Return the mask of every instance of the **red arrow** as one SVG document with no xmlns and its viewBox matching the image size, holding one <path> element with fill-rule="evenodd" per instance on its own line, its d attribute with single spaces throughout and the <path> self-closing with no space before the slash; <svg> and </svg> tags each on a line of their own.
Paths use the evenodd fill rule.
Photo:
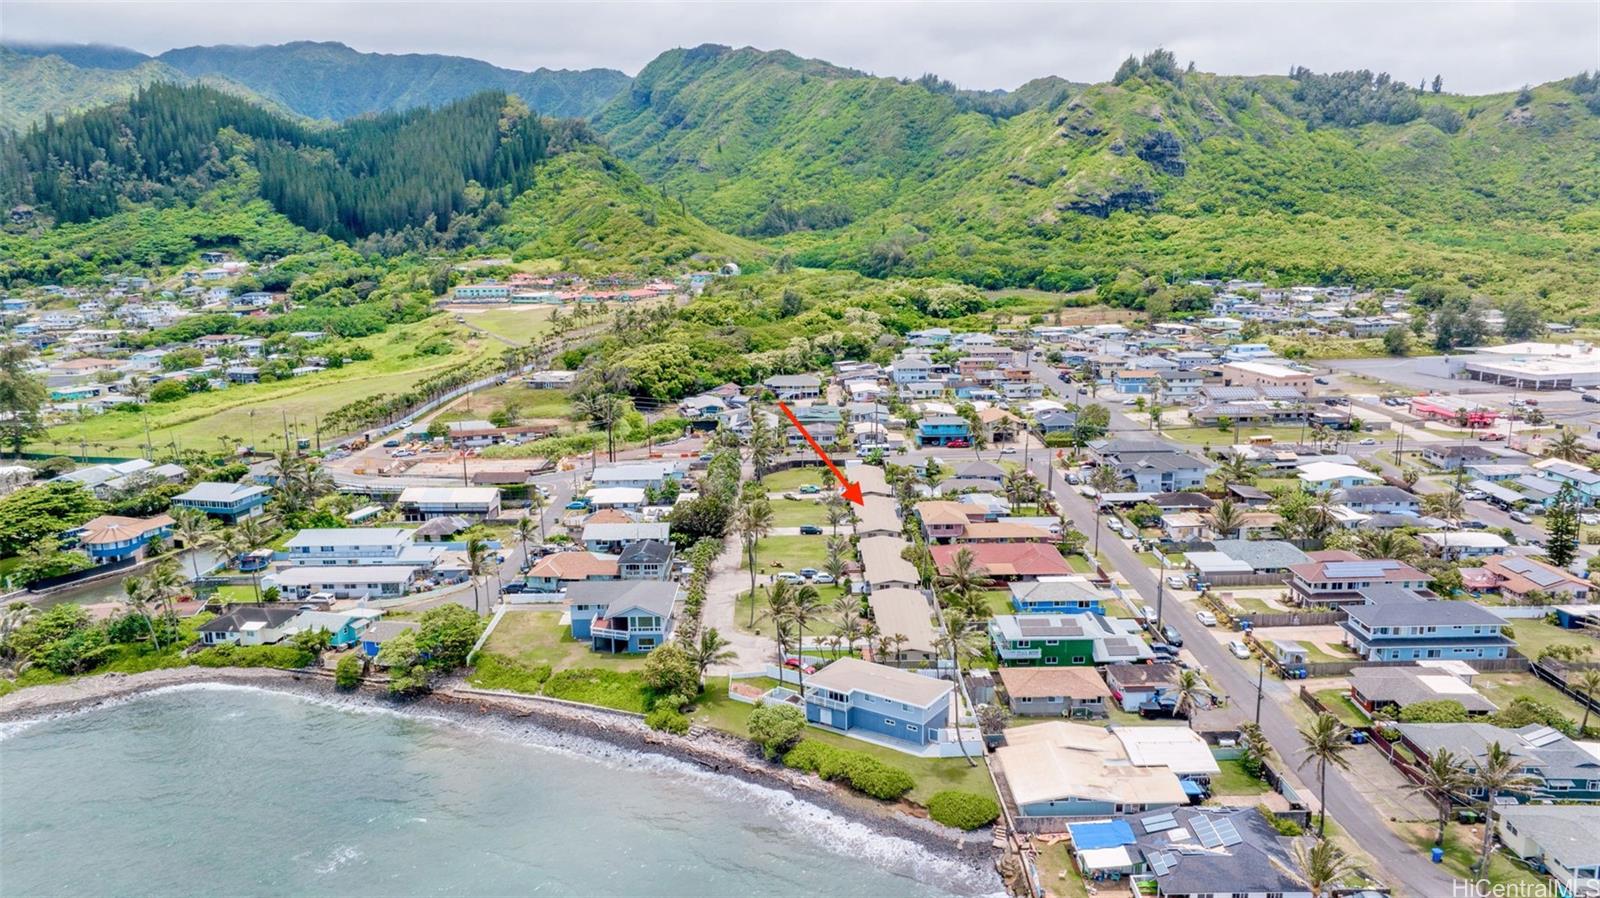
<svg viewBox="0 0 1600 898">
<path fill-rule="evenodd" d="M 846 477 L 830 459 L 827 454 L 800 422 L 785 403 L 779 401 L 778 406 L 842 485 L 841 496 L 856 505 L 865 505 L 860 483 L 848 481 Z"/>
</svg>

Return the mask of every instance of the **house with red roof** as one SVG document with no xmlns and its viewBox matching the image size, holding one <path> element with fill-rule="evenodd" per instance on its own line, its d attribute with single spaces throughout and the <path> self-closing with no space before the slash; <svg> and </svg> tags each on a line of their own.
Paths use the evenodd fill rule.
<svg viewBox="0 0 1600 898">
<path fill-rule="evenodd" d="M 929 547 L 939 574 L 949 574 L 954 568 L 956 555 L 965 550 L 973 555 L 975 569 L 982 575 L 998 580 L 1032 580 L 1047 576 L 1067 576 L 1074 573 L 1055 546 L 1047 543 L 1016 542 L 1012 543 L 979 543 L 938 545 Z"/>
</svg>

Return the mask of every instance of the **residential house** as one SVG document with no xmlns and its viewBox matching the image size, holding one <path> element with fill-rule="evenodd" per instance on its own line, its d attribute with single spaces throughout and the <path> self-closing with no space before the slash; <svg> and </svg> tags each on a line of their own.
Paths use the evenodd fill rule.
<svg viewBox="0 0 1600 898">
<path fill-rule="evenodd" d="M 1485 557 L 1502 553 L 1509 547 L 1507 540 L 1491 531 L 1464 531 L 1443 531 L 1418 533 L 1418 538 L 1426 551 L 1432 556 L 1448 560 Z"/>
<path fill-rule="evenodd" d="M 1309 396 L 1313 387 L 1313 375 L 1266 361 L 1228 361 L 1222 365 L 1223 386 L 1289 387 Z"/>
<path fill-rule="evenodd" d="M 642 510 L 646 503 L 645 489 L 632 487 L 604 487 L 590 489 L 585 495 L 591 508 L 598 510 L 613 509 L 636 512 Z"/>
<path fill-rule="evenodd" d="M 981 461 L 974 461 L 957 467 L 954 472 L 954 477 L 959 479 L 977 481 L 987 484 L 991 490 L 1000 488 L 1004 481 L 1006 474 L 1005 470 L 999 466 L 989 462 Z"/>
<path fill-rule="evenodd" d="M 1008 706 L 1015 715 L 1032 717 L 1102 718 L 1108 716 L 1107 704 L 1112 694 L 1103 680 L 1093 669 L 1085 667 L 1002 667 L 999 672 Z"/>
<path fill-rule="evenodd" d="M 1212 551 L 1192 551 L 1185 554 L 1187 565 L 1195 571 L 1196 580 L 1212 587 L 1227 586 L 1265 586 L 1274 585 L 1288 579 L 1294 566 L 1308 561 L 1310 557 L 1289 542 L 1279 540 L 1219 539 L 1211 541 Z"/>
<path fill-rule="evenodd" d="M 807 374 L 800 375 L 775 375 L 766 379 L 762 384 L 774 394 L 777 399 L 785 401 L 820 398 L 822 383 L 819 377 Z"/>
<path fill-rule="evenodd" d="M 590 521 L 585 524 L 581 533 L 581 542 L 589 551 L 617 555 L 633 543 L 643 540 L 668 541 L 670 526 L 667 522 L 642 522 L 612 523 Z"/>
<path fill-rule="evenodd" d="M 402 528 L 309 528 L 300 531 L 284 544 L 287 559 L 291 565 L 345 566 L 368 565 L 428 565 L 433 563 L 442 551 L 441 547 L 415 545 L 413 531 Z"/>
<path fill-rule="evenodd" d="M 887 536 L 872 536 L 859 539 L 858 548 L 861 556 L 865 582 L 871 591 L 887 588 L 917 589 L 920 584 L 920 576 L 915 566 L 904 558 L 903 553 L 911 545 L 902 538 Z"/>
<path fill-rule="evenodd" d="M 898 515 L 898 506 L 895 500 L 886 496 L 873 495 L 864 497 L 863 505 L 856 511 L 855 533 L 861 537 L 895 537 L 902 533 L 902 523 Z"/>
<path fill-rule="evenodd" d="M 1046 437 L 1056 434 L 1070 434 L 1074 432 L 1077 422 L 1077 414 L 1059 410 L 1049 410 L 1036 417 L 1036 423 L 1039 433 Z"/>
<path fill-rule="evenodd" d="M 152 540 L 166 539 L 172 535 L 174 520 L 165 513 L 144 519 L 109 515 L 98 516 L 66 533 L 68 540 L 82 550 L 97 564 L 106 564 L 139 557 Z"/>
<path fill-rule="evenodd" d="M 1024 817 L 1102 817 L 1114 813 L 1151 811 L 1185 805 L 1189 799 L 1178 774 L 1166 764 L 1138 764 L 1114 729 L 1062 721 L 1051 721 L 1007 730 L 1006 741 L 994 754 L 1017 811 Z M 1199 736 L 1182 727 L 1162 728 L 1185 731 L 1198 742 Z"/>
<path fill-rule="evenodd" d="M 172 504 L 178 507 L 193 508 L 230 523 L 259 514 L 270 498 L 270 492 L 267 488 L 251 483 L 200 482 L 185 492 L 173 497 Z"/>
<path fill-rule="evenodd" d="M 1523 805 L 1500 808 L 1495 829 L 1504 850 L 1559 882 L 1563 894 L 1571 896 L 1600 894 L 1600 817 L 1593 808 L 1574 805 Z"/>
<path fill-rule="evenodd" d="M 1559 459 L 1545 459 L 1534 463 L 1531 467 L 1538 471 L 1540 477 L 1556 484 L 1558 494 L 1561 486 L 1570 485 L 1574 488 L 1580 505 L 1587 506 L 1600 505 L 1600 473 L 1588 467 Z"/>
<path fill-rule="evenodd" d="M 918 590 L 899 588 L 886 588 L 872 591 L 868 598 L 878 632 L 890 642 L 890 657 L 876 658 L 876 648 L 872 648 L 876 661 L 902 666 L 906 664 L 926 665 L 936 660 L 938 640 L 932 620 L 932 607 L 928 597 Z"/>
<path fill-rule="evenodd" d="M 1112 384 L 1114 392 L 1125 395 L 1149 395 L 1154 393 L 1159 376 L 1156 372 L 1148 369 L 1121 369 L 1112 374 Z"/>
<path fill-rule="evenodd" d="M 1006 666 L 1076 666 L 1135 662 L 1152 658 L 1152 651 L 1140 635 L 1139 625 L 1132 620 L 1095 614 L 1057 614 L 997 615 L 990 620 L 989 635 L 1002 664 Z"/>
<path fill-rule="evenodd" d="M 285 635 L 291 635 L 296 633 L 322 631 L 328 633 L 330 646 L 335 649 L 343 649 L 355 646 L 361 639 L 361 635 L 383 614 L 379 609 L 355 608 L 341 611 L 304 610 L 294 617 L 284 627 Z"/>
<path fill-rule="evenodd" d="M 976 570 L 983 576 L 997 580 L 1031 580 L 1043 577 L 1069 576 L 1074 573 L 1054 545 L 1039 543 L 972 543 L 957 545 L 937 545 L 929 547 L 935 564 L 941 574 L 948 574 L 953 569 L 956 555 L 960 552 L 971 552 Z"/>
<path fill-rule="evenodd" d="M 1506 657 L 1514 642 L 1503 634 L 1506 620 L 1468 601 L 1435 601 L 1399 597 L 1370 604 L 1351 604 L 1346 607 L 1346 619 L 1340 623 L 1345 632 L 1345 643 L 1362 659 L 1372 661 L 1403 661 L 1423 659 L 1500 659 Z"/>
<path fill-rule="evenodd" d="M 1447 671 L 1432 667 L 1383 666 L 1354 668 L 1349 675 L 1351 699 L 1371 715 L 1388 708 L 1397 711 L 1413 704 L 1436 701 L 1453 701 L 1462 705 L 1468 713 L 1477 715 L 1495 713 L 1497 706 L 1479 693 L 1470 683 Z"/>
<path fill-rule="evenodd" d="M 592 650 L 613 653 L 646 653 L 671 638 L 680 587 L 671 581 L 637 580 L 612 583 L 589 581 L 574 582 L 566 590 L 573 638 L 590 642 Z"/>
<path fill-rule="evenodd" d="M 398 503 L 405 521 L 426 521 L 432 518 L 447 515 L 463 517 L 473 521 L 498 518 L 501 512 L 501 495 L 499 489 L 487 487 L 408 487 L 400 493 Z"/>
<path fill-rule="evenodd" d="M 1356 511 L 1371 514 L 1389 514 L 1416 515 L 1420 513 L 1420 497 L 1406 490 L 1385 484 L 1370 486 L 1355 486 L 1337 491 L 1333 497 L 1336 502 Z"/>
<path fill-rule="evenodd" d="M 361 654 L 369 659 L 375 658 L 381 650 L 384 644 L 403 633 L 417 630 L 418 626 L 415 621 L 378 619 L 370 622 L 366 628 L 359 635 L 358 641 Z"/>
<path fill-rule="evenodd" d="M 1179 669 L 1173 662 L 1130 665 L 1110 665 L 1101 670 L 1114 699 L 1124 711 L 1139 712 L 1143 706 L 1162 707 L 1170 710 L 1175 706 Z"/>
<path fill-rule="evenodd" d="M 529 570 L 524 581 L 528 590 L 540 593 L 552 593 L 564 591 L 573 582 L 600 580 L 620 580 L 620 568 L 618 556 L 580 552 L 556 552 L 540 558 Z"/>
<path fill-rule="evenodd" d="M 905 743 L 916 748 L 937 741 L 939 731 L 951 723 L 952 684 L 944 680 L 847 657 L 838 659 L 805 679 L 804 713 L 809 723 L 882 744 Z"/>
<path fill-rule="evenodd" d="M 277 586 L 284 597 L 291 600 L 300 599 L 315 593 L 328 593 L 339 599 L 373 599 L 394 598 L 406 595 L 420 575 L 420 568 L 409 565 L 368 565 L 329 567 L 306 565 L 288 567 L 262 577 L 262 587 Z"/>
<path fill-rule="evenodd" d="M 1431 581 L 1430 575 L 1408 564 L 1392 559 L 1364 559 L 1354 553 L 1342 550 L 1326 550 L 1310 554 L 1308 562 L 1291 566 L 1289 582 L 1292 600 L 1301 605 L 1349 605 L 1366 602 L 1361 591 L 1375 586 L 1391 586 L 1407 590 L 1425 590 Z"/>
<path fill-rule="evenodd" d="M 964 418 L 957 415 L 930 415 L 918 421 L 918 444 L 922 446 L 933 446 L 970 445 L 972 435 L 969 422 Z"/>
<path fill-rule="evenodd" d="M 1032 581 L 1014 582 L 1010 584 L 1010 605 L 1020 614 L 1030 615 L 1045 614 L 1104 614 L 1105 593 L 1084 577 L 1075 575 L 1062 577 L 1047 577 Z"/>
<path fill-rule="evenodd" d="M 1112 466 L 1121 478 L 1134 480 L 1136 492 L 1163 493 L 1202 488 L 1212 466 L 1180 450 L 1177 446 L 1163 441 L 1118 439 L 1107 441 L 1097 441 L 1096 454 L 1102 463 Z"/>
<path fill-rule="evenodd" d="M 1534 784 L 1525 791 L 1512 793 L 1513 797 L 1525 801 L 1600 802 L 1600 755 L 1550 727 L 1534 723 L 1514 730 L 1477 722 L 1462 723 L 1402 723 L 1396 725 L 1402 741 L 1419 759 L 1418 766 L 1424 766 L 1432 755 L 1444 748 L 1463 760 L 1469 776 L 1485 756 L 1490 745 L 1498 743 L 1518 760 L 1520 773 L 1532 778 Z M 1481 790 L 1469 787 L 1468 796 L 1482 800 Z"/>
<path fill-rule="evenodd" d="M 225 644 L 258 645 L 275 643 L 284 637 L 286 624 L 300 613 L 300 609 L 292 607 L 261 605 L 251 605 L 227 609 L 198 628 L 199 640 L 206 646 Z"/>
<path fill-rule="evenodd" d="M 1298 872 L 1291 838 L 1280 835 L 1265 816 L 1254 808 L 1177 807 L 1163 813 L 1127 815 L 1108 820 L 1069 824 L 1074 858 L 1085 879 L 1105 880 L 1129 879 L 1152 883 L 1151 893 L 1162 898 L 1196 898 L 1231 895 L 1241 898 L 1314 898 Z"/>
<path fill-rule="evenodd" d="M 1422 443 L 1420 447 L 1421 456 L 1424 460 L 1437 467 L 1447 471 L 1457 471 L 1465 466 L 1477 464 L 1492 464 L 1501 457 L 1495 452 L 1486 447 L 1476 443 L 1445 443 Z"/>
<path fill-rule="evenodd" d="M 670 572 L 674 553 L 670 542 L 646 539 L 634 542 L 623 549 L 617 560 L 618 572 L 622 580 L 666 580 Z"/>
<path fill-rule="evenodd" d="M 1315 461 L 1300 465 L 1297 476 L 1303 489 L 1313 492 L 1321 492 L 1327 490 L 1347 490 L 1354 487 L 1382 483 L 1382 478 L 1354 465 L 1323 461 Z"/>
<path fill-rule="evenodd" d="M 1469 589 L 1482 592 L 1496 592 L 1512 602 L 1528 603 L 1542 595 L 1556 597 L 1559 601 L 1571 603 L 1585 603 L 1592 599 L 1594 586 L 1591 582 L 1548 564 L 1525 556 L 1491 555 L 1483 558 L 1481 567 L 1461 567 L 1464 585 Z"/>
<path fill-rule="evenodd" d="M 664 487 L 667 480 L 683 480 L 683 471 L 674 464 L 657 462 L 638 462 L 601 466 L 596 468 L 590 479 L 591 487 L 598 489 L 621 488 L 643 489 L 653 488 L 658 490 Z"/>
</svg>

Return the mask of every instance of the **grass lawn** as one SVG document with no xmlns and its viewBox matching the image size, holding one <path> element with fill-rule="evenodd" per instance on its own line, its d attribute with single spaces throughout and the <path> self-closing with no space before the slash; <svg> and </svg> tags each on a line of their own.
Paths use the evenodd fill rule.
<svg viewBox="0 0 1600 898">
<path fill-rule="evenodd" d="M 460 313 L 465 324 L 488 332 L 496 336 L 521 344 L 535 343 L 540 336 L 550 330 L 549 319 L 552 306 L 527 306 L 519 308 L 497 308 L 475 313 L 467 312 Z"/>
<path fill-rule="evenodd" d="M 1253 795 L 1266 793 L 1270 788 L 1266 782 L 1249 774 L 1245 769 L 1241 760 L 1218 760 L 1220 772 L 1211 779 L 1211 787 L 1214 794 L 1221 795 Z"/>
<path fill-rule="evenodd" d="M 1301 640 L 1300 645 L 1306 650 L 1308 662 L 1333 662 L 1350 660 L 1356 657 L 1352 651 L 1340 645 L 1325 645 Z"/>
<path fill-rule="evenodd" d="M 920 804 L 937 792 L 948 789 L 964 790 L 994 797 L 995 793 L 982 759 L 982 746 L 975 741 L 969 746 L 977 766 L 970 766 L 963 757 L 930 759 L 918 758 L 895 750 L 808 726 L 803 737 L 867 754 L 885 763 L 906 770 L 916 781 L 916 786 L 908 795 L 909 799 Z M 748 738 L 746 723 L 752 706 L 727 698 L 727 677 L 708 679 L 706 690 L 691 715 L 691 721 Z"/>
<path fill-rule="evenodd" d="M 1443 866 L 1451 876 L 1464 880 L 1487 879 L 1493 886 L 1507 886 L 1519 891 L 1508 891 L 1507 894 L 1542 894 L 1538 889 L 1548 888 L 1548 880 L 1517 863 L 1499 850 L 1491 854 L 1488 869 L 1481 875 L 1472 871 L 1481 841 L 1481 829 L 1452 822 L 1446 829 Z M 1438 824 L 1415 823 L 1405 825 L 1402 831 L 1405 838 L 1424 852 L 1431 851 Z"/>
<path fill-rule="evenodd" d="M 1581 635 L 1580 631 L 1563 629 L 1541 620 L 1520 620 L 1511 621 L 1511 626 L 1518 651 L 1530 659 L 1536 659 L 1543 650 L 1551 646 L 1561 644 L 1582 646 L 1588 648 L 1592 653 L 1600 649 L 1600 640 Z"/>
<path fill-rule="evenodd" d="M 1244 611 L 1258 613 L 1275 613 L 1277 610 L 1263 600 L 1255 597 L 1240 597 L 1232 599 L 1231 603 L 1237 606 Z"/>
<path fill-rule="evenodd" d="M 739 629 L 763 635 L 772 635 L 773 625 L 765 616 L 769 608 L 766 587 L 762 585 L 756 592 L 755 626 L 750 627 L 752 598 L 749 592 L 742 592 L 736 601 L 735 624 Z M 843 587 L 836 585 L 814 586 L 825 609 L 830 609 L 821 617 L 806 626 L 806 636 L 825 636 L 833 632 L 836 625 L 836 618 L 831 611 L 831 604 L 844 594 Z"/>
<path fill-rule="evenodd" d="M 1093 573 L 1093 566 L 1089 560 L 1083 556 L 1078 554 L 1071 554 L 1064 556 L 1070 568 L 1075 572 L 1081 574 L 1089 574 Z"/>
<path fill-rule="evenodd" d="M 832 477 L 831 473 L 823 466 L 802 466 L 769 473 L 762 479 L 770 494 L 794 491 L 807 484 L 821 486 L 823 476 Z"/>
<path fill-rule="evenodd" d="M 1509 672 L 1505 673 L 1481 673 L 1473 679 L 1474 687 L 1485 697 L 1503 709 L 1519 697 L 1530 698 L 1555 708 L 1575 723 L 1583 719 L 1583 709 L 1577 702 L 1531 674 Z M 1590 729 L 1594 727 L 1597 717 L 1590 714 Z"/>
<path fill-rule="evenodd" d="M 174 403 L 147 403 L 151 444 L 217 450 L 220 440 L 264 447 L 282 443 L 284 418 L 301 436 L 313 437 L 317 419 L 361 397 L 403 392 L 425 378 L 454 367 L 499 356 L 506 345 L 471 332 L 444 315 L 393 328 L 383 333 L 355 341 L 372 350 L 373 358 L 323 372 L 271 383 L 244 385 L 189 396 Z M 113 412 L 55 427 L 32 447 L 35 451 L 79 455 L 85 440 L 90 455 L 137 455 L 145 442 L 144 414 Z M 418 355 L 416 349 L 422 342 L 448 337 L 455 351 L 442 355 Z"/>
<path fill-rule="evenodd" d="M 1156 555 L 1151 552 L 1141 552 L 1137 555 L 1148 568 L 1157 569 L 1161 567 L 1160 562 Z"/>
<path fill-rule="evenodd" d="M 257 602 L 255 590 L 251 584 L 240 585 L 228 584 L 218 586 L 213 594 L 214 598 L 223 603 L 249 604 Z"/>
<path fill-rule="evenodd" d="M 773 573 L 779 571 L 796 571 L 808 567 L 821 569 L 827 560 L 826 536 L 771 536 L 759 541 L 757 545 L 758 573 Z M 742 559 L 741 569 L 748 570 L 748 557 Z"/>
<path fill-rule="evenodd" d="M 986 590 L 981 593 L 981 596 L 990 616 L 999 615 L 1008 615 L 1017 613 L 1011 603 L 1009 590 Z"/>
<path fill-rule="evenodd" d="M 1066 844 L 1059 842 L 1050 844 L 1035 840 L 1038 873 L 1042 884 L 1049 894 L 1064 898 L 1087 898 L 1088 894 L 1086 884 L 1072 861 L 1070 851 Z"/>
<path fill-rule="evenodd" d="M 770 501 L 773 514 L 773 527 L 795 527 L 807 524 L 813 524 L 824 527 L 825 535 L 805 537 L 809 539 L 824 540 L 831 530 L 828 524 L 826 511 L 820 501 L 798 500 L 775 498 Z M 841 535 L 845 532 L 841 524 Z"/>
<path fill-rule="evenodd" d="M 638 670 L 644 666 L 644 655 L 612 654 L 592 651 L 588 643 L 572 639 L 569 628 L 559 625 L 560 611 L 512 611 L 505 615 L 485 645 L 485 651 L 505 656 L 522 664 L 531 666 L 546 665 L 557 671 L 575 668 L 600 668 L 618 671 Z"/>
<path fill-rule="evenodd" d="M 1313 695 L 1319 700 L 1345 725 L 1353 728 L 1367 725 L 1370 721 L 1368 717 L 1352 702 L 1346 689 L 1332 688 L 1315 691 Z"/>
<path fill-rule="evenodd" d="M 571 417 L 572 411 L 567 392 L 558 390 L 534 390 L 519 381 L 513 381 L 470 394 L 454 402 L 448 409 L 437 416 L 438 420 L 447 422 L 464 420 L 487 419 L 496 412 L 514 408 L 516 420 L 523 421 L 534 419 L 562 419 Z"/>
</svg>

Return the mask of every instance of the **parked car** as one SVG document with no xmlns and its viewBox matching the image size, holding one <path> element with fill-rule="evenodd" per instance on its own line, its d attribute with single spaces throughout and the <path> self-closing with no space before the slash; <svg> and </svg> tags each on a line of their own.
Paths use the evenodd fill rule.
<svg viewBox="0 0 1600 898">
<path fill-rule="evenodd" d="M 1187 580 L 1181 575 L 1174 574 L 1166 576 L 1166 582 L 1169 587 L 1175 589 L 1182 589 L 1187 588 Z"/>
<path fill-rule="evenodd" d="M 1523 511 L 1511 511 L 1509 514 L 1510 519 L 1518 523 L 1527 524 L 1532 524 L 1534 519 Z"/>
<path fill-rule="evenodd" d="M 1487 529 L 1489 525 L 1485 521 L 1473 519 L 1474 520 L 1464 520 L 1460 522 L 1460 526 L 1464 529 L 1478 530 Z"/>
<path fill-rule="evenodd" d="M 791 669 L 801 669 L 803 667 L 805 674 L 813 674 L 817 671 L 813 665 L 807 664 L 803 664 L 802 659 L 796 656 L 789 655 L 784 657 L 784 666 Z"/>
<path fill-rule="evenodd" d="M 799 574 L 792 572 L 786 571 L 776 574 L 774 580 L 797 584 L 805 582 Z"/>
<path fill-rule="evenodd" d="M 818 525 L 812 524 L 800 525 L 799 531 L 801 535 L 821 535 L 824 529 Z"/>
<path fill-rule="evenodd" d="M 810 579 L 814 578 L 818 573 L 817 569 L 808 567 L 807 568 L 803 568 L 799 571 L 799 575 L 803 578 Z"/>
<path fill-rule="evenodd" d="M 518 581 L 513 581 L 504 585 L 502 592 L 509 594 L 516 594 L 525 592 L 526 588 L 525 583 Z"/>
<path fill-rule="evenodd" d="M 815 575 L 812 582 L 819 585 L 830 585 L 836 582 L 834 577 L 830 574 L 826 572 L 820 572 Z"/>
<path fill-rule="evenodd" d="M 1478 439 L 1481 441 L 1492 442 L 1504 441 L 1506 438 L 1505 434 L 1491 432 L 1480 435 Z"/>
<path fill-rule="evenodd" d="M 1235 640 L 1228 643 L 1228 649 L 1236 658 L 1243 659 L 1248 659 L 1251 654 L 1249 647 L 1242 641 Z"/>
<path fill-rule="evenodd" d="M 969 448 L 970 444 L 967 440 L 961 439 L 955 439 L 946 443 L 946 448 Z"/>
<path fill-rule="evenodd" d="M 1138 398 L 1131 398 L 1126 400 L 1125 400 L 1120 403 L 1124 406 L 1133 406 L 1138 404 Z"/>
<path fill-rule="evenodd" d="M 1184 643 L 1181 635 L 1175 627 L 1169 624 L 1162 628 L 1162 636 L 1168 644 L 1177 647 L 1182 647 Z"/>
<path fill-rule="evenodd" d="M 563 507 L 567 510 L 582 510 L 588 508 L 588 502 L 580 499 L 571 501 Z"/>
<path fill-rule="evenodd" d="M 1076 473 L 1068 473 L 1066 476 L 1066 480 L 1069 485 L 1078 485 L 1082 483 L 1080 476 Z"/>
<path fill-rule="evenodd" d="M 1371 437 L 1367 437 L 1359 441 L 1359 445 L 1368 446 L 1372 446 L 1377 444 L 1377 440 Z"/>
<path fill-rule="evenodd" d="M 820 486 L 813 484 L 805 484 L 798 489 L 800 493 L 809 495 L 813 494 L 817 494 L 821 492 Z"/>
<path fill-rule="evenodd" d="M 1013 455 L 1017 454 L 1018 450 L 1015 446 L 1008 446 L 1001 449 L 1000 454 L 1003 455 Z"/>
<path fill-rule="evenodd" d="M 1592 392 L 1587 392 L 1582 395 L 1582 401 L 1590 403 L 1600 403 L 1600 395 Z"/>
<path fill-rule="evenodd" d="M 386 448 L 396 448 L 401 445 L 401 441 L 397 438 L 391 438 L 391 439 L 384 441 L 382 445 Z"/>
<path fill-rule="evenodd" d="M 1196 612 L 1196 619 L 1205 626 L 1210 627 L 1216 626 L 1218 621 L 1214 613 L 1207 610 L 1201 610 Z"/>
<path fill-rule="evenodd" d="M 1328 378 L 1324 377 L 1317 377 L 1313 379 L 1315 383 L 1323 385 L 1328 385 L 1330 382 Z"/>
</svg>

